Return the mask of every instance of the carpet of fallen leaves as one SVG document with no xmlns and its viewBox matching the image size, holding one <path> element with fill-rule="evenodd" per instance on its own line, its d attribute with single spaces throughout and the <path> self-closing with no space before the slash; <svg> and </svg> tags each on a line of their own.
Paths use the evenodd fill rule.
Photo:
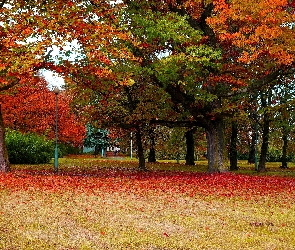
<svg viewBox="0 0 295 250">
<path fill-rule="evenodd" d="M 290 177 L 254 176 L 230 173 L 216 174 L 159 171 L 139 172 L 134 170 L 101 169 L 94 172 L 84 173 L 67 172 L 55 175 L 48 171 L 38 171 L 16 170 L 10 173 L 0 175 L 0 249 L 294 249 L 295 217 L 295 179 Z"/>
<path fill-rule="evenodd" d="M 110 193 L 115 192 L 121 192 L 134 193 L 138 195 L 144 195 L 148 191 L 152 191 L 156 193 L 182 193 L 190 196 L 199 195 L 213 195 L 229 197 L 236 196 L 247 199 L 252 199 L 258 196 L 273 196 L 285 194 L 286 199 L 295 198 L 295 179 L 286 177 L 260 176 L 237 175 L 232 173 L 214 174 L 157 171 L 141 172 L 133 170 L 110 170 L 99 170 L 94 173 L 81 173 L 83 174 L 70 173 L 54 175 L 50 172 L 28 171 L 17 171 L 10 173 L 0 175 L 0 189 L 21 190 L 40 190 L 56 192 L 73 191 L 73 192 L 94 193 L 97 191 L 102 191 Z"/>
</svg>

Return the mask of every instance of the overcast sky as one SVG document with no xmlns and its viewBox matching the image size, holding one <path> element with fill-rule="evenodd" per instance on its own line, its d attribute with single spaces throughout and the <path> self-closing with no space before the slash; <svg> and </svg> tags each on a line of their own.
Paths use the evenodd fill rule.
<svg viewBox="0 0 295 250">
<path fill-rule="evenodd" d="M 49 70 L 43 70 L 40 72 L 44 77 L 47 82 L 48 82 L 48 86 L 51 90 L 52 89 L 56 86 L 59 88 L 63 88 L 62 87 L 65 83 L 63 78 L 58 76 L 57 74 Z"/>
</svg>

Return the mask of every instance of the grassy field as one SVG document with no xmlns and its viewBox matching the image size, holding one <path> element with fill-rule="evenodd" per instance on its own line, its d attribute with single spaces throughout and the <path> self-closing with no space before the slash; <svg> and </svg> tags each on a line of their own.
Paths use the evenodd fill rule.
<svg viewBox="0 0 295 250">
<path fill-rule="evenodd" d="M 205 174 L 206 162 L 197 162 L 197 166 L 191 167 L 171 162 L 148 164 L 149 171 L 145 173 L 136 171 L 137 162 L 125 160 L 119 161 L 96 159 L 78 159 L 66 158 L 59 161 L 60 174 L 56 175 L 52 173 L 53 165 L 12 166 L 12 173 L 0 174 L 0 249 L 143 249 L 291 249 L 295 249 L 295 191 L 294 164 L 287 170 L 279 170 L 279 164 L 269 164 L 267 174 L 256 174 L 252 167 L 240 161 L 240 172 L 220 174 Z"/>
</svg>

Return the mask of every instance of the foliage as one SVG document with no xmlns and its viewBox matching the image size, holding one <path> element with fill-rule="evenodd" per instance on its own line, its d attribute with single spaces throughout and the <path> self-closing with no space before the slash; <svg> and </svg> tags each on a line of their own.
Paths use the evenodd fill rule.
<svg viewBox="0 0 295 250">
<path fill-rule="evenodd" d="M 10 163 L 15 164 L 36 164 L 49 163 L 53 155 L 53 145 L 52 141 L 47 140 L 44 136 L 40 136 L 32 133 L 24 134 L 20 132 L 12 130 L 8 130 L 6 134 L 6 143 L 8 151 L 9 159 Z"/>
<path fill-rule="evenodd" d="M 282 150 L 275 147 L 270 146 L 268 150 L 267 159 L 268 162 L 281 162 L 282 160 Z M 291 152 L 287 155 L 287 159 L 285 159 L 289 162 L 294 160 L 294 156 L 293 152 Z"/>
<path fill-rule="evenodd" d="M 86 136 L 84 140 L 84 146 L 89 147 L 93 147 L 98 146 L 101 148 L 106 148 L 108 145 L 109 147 L 110 140 L 109 136 L 108 138 L 109 132 L 109 131 L 105 129 L 101 129 L 95 128 L 90 124 L 87 124 L 86 129 Z"/>
<path fill-rule="evenodd" d="M 5 126 L 11 129 L 22 131 L 24 133 L 33 132 L 51 139 L 55 139 L 56 105 L 56 95 L 47 87 L 48 83 L 42 78 L 38 78 L 38 81 L 28 84 L 24 84 L 16 88 L 12 88 L 0 96 L 2 102 L 3 116 Z M 63 89 L 58 96 L 58 136 L 60 142 L 72 144 L 76 146 L 81 145 L 85 134 L 85 129 L 83 121 L 77 117 L 78 116 L 71 111 L 71 96 L 69 92 Z"/>
</svg>

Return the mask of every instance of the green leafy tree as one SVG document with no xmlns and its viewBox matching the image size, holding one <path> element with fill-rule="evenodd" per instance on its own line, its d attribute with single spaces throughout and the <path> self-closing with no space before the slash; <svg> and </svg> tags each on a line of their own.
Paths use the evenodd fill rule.
<svg viewBox="0 0 295 250">
<path fill-rule="evenodd" d="M 84 140 L 84 146 L 92 148 L 94 148 L 94 154 L 98 156 L 98 152 L 102 150 L 108 148 L 106 147 L 110 146 L 111 140 L 109 136 L 109 132 L 107 129 L 103 129 L 97 128 L 92 125 L 89 122 L 86 127 L 86 136 Z"/>
</svg>

